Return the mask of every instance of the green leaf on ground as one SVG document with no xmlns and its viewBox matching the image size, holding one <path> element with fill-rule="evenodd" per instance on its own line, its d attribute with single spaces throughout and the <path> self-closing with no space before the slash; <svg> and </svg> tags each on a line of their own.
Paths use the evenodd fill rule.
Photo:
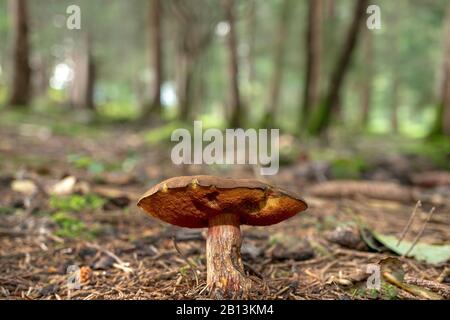
<svg viewBox="0 0 450 320">
<path fill-rule="evenodd" d="M 420 261 L 424 261 L 430 264 L 435 264 L 433 265 L 444 263 L 450 259 L 450 245 L 445 245 L 429 244 L 421 242 L 418 242 L 410 252 L 407 256 L 415 259 Z M 381 243 L 389 249 L 399 255 L 405 255 L 412 246 L 412 242 L 407 241 L 403 240 L 397 247 L 398 239 L 397 237 L 390 235 L 385 235 L 377 232 L 373 232 L 374 237 Z"/>
</svg>

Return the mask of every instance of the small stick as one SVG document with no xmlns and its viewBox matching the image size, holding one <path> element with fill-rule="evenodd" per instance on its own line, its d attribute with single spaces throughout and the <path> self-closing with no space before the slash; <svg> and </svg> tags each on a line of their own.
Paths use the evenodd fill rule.
<svg viewBox="0 0 450 320">
<path fill-rule="evenodd" d="M 97 245 L 92 243 L 88 243 L 88 247 L 89 246 L 98 250 L 104 253 L 114 259 L 117 263 L 114 263 L 113 266 L 114 267 L 126 272 L 127 273 L 133 273 L 133 269 L 129 267 L 129 263 L 127 263 L 120 259 L 117 255 L 110 251 Z"/>
<path fill-rule="evenodd" d="M 420 200 L 418 200 L 408 221 L 406 226 L 405 226 L 397 243 L 396 246 L 399 246 L 401 242 L 402 242 L 412 223 L 416 214 L 418 208 L 422 205 Z"/>
<path fill-rule="evenodd" d="M 178 253 L 186 262 L 189 266 L 194 276 L 196 281 L 196 282 L 197 287 L 199 283 L 198 277 L 196 272 L 197 268 L 193 265 L 181 251 L 179 248 L 175 237 L 172 237 L 173 243 L 175 248 Z"/>
<path fill-rule="evenodd" d="M 422 227 L 419 233 L 418 233 L 411 246 L 408 250 L 403 256 L 404 257 L 408 255 L 413 249 L 416 245 L 423 234 L 424 231 L 426 226 L 430 220 L 435 210 L 435 207 L 432 207 L 428 214 L 427 218 Z"/>
</svg>

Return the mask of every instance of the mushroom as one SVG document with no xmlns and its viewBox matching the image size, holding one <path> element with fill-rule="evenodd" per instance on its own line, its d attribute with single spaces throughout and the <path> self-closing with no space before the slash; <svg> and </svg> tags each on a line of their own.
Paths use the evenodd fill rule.
<svg viewBox="0 0 450 320">
<path fill-rule="evenodd" d="M 171 178 L 156 185 L 147 191 L 138 201 L 138 206 L 144 210 L 150 215 L 173 225 L 190 228 L 208 228 L 206 243 L 207 284 L 214 298 L 239 298 L 246 297 L 251 287 L 251 282 L 245 275 L 240 253 L 241 241 L 240 225 L 265 226 L 275 224 L 287 219 L 306 209 L 307 205 L 303 200 L 293 193 L 277 188 L 256 180 L 224 178 L 219 177 L 202 175 L 203 176 L 183 176 Z"/>
</svg>

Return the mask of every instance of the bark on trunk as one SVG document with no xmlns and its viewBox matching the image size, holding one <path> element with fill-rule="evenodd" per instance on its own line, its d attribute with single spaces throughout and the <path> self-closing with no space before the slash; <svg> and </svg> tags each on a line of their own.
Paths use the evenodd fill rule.
<svg viewBox="0 0 450 320">
<path fill-rule="evenodd" d="M 301 117 L 301 129 L 307 124 L 309 115 L 313 107 L 317 107 L 319 101 L 320 69 L 321 44 L 322 4 L 322 0 L 309 0 L 308 21 L 308 25 L 306 37 L 307 56 L 306 69 L 306 75 L 304 92 Z"/>
<path fill-rule="evenodd" d="M 349 70 L 351 59 L 359 37 L 359 34 L 363 25 L 366 9 L 368 4 L 368 0 L 358 0 L 355 8 L 352 22 L 345 41 L 343 48 L 330 78 L 328 92 L 325 98 L 323 109 L 320 113 L 320 116 L 313 125 L 311 132 L 315 134 L 323 132 L 329 125 L 333 113 L 339 113 L 338 107 L 340 103 L 340 95 L 342 87 L 343 86 L 345 77 Z"/>
<path fill-rule="evenodd" d="M 368 30 L 363 34 L 365 35 L 363 52 L 365 65 L 364 72 L 361 95 L 362 93 L 362 116 L 361 120 L 363 128 L 367 127 L 369 123 L 372 95 L 373 64 L 373 37 L 371 32 Z"/>
<path fill-rule="evenodd" d="M 441 133 L 450 136 L 450 2 L 447 10 L 446 25 L 444 45 L 444 69 L 443 82 L 441 90 L 441 102 L 438 106 L 436 125 L 435 125 L 437 133 Z"/>
<path fill-rule="evenodd" d="M 237 44 L 236 32 L 235 27 L 234 4 L 234 0 L 222 0 L 225 12 L 225 16 L 230 28 L 227 39 L 227 43 L 229 59 L 229 65 L 228 69 L 230 80 L 230 104 L 231 114 L 230 125 L 233 127 L 241 127 L 243 123 L 242 119 L 243 113 L 240 94 L 238 76 L 239 76 L 238 67 Z"/>
<path fill-rule="evenodd" d="M 30 102 L 31 94 L 31 69 L 29 61 L 30 52 L 28 35 L 29 33 L 27 6 L 27 1 L 23 0 L 10 0 L 9 3 L 12 17 L 13 40 L 12 44 L 13 50 L 13 61 L 11 94 L 9 98 L 9 105 L 25 106 Z"/>
<path fill-rule="evenodd" d="M 71 105 L 76 108 L 80 108 L 95 109 L 94 102 L 94 94 L 95 76 L 96 70 L 94 62 L 92 58 L 90 41 L 88 35 L 82 40 L 81 50 L 75 53 L 74 58 L 75 67 L 74 70 L 74 77 L 71 89 Z"/>
<path fill-rule="evenodd" d="M 256 0 L 251 0 L 250 5 L 249 11 L 248 26 L 248 30 L 249 38 L 248 42 L 249 48 L 247 60 L 248 66 L 248 81 L 252 84 L 255 79 L 255 48 L 257 28 L 256 9 Z"/>
<path fill-rule="evenodd" d="M 178 62 L 179 68 L 178 67 L 177 86 L 177 92 L 179 99 L 179 117 L 181 121 L 188 121 L 191 116 L 192 92 L 193 73 L 194 67 L 193 63 L 189 55 L 185 52 L 179 52 Z"/>
<path fill-rule="evenodd" d="M 274 46 L 275 50 L 274 55 L 274 71 L 272 76 L 269 94 L 269 100 L 263 126 L 269 127 L 269 128 L 273 126 L 276 120 L 280 96 L 280 90 L 282 81 L 284 60 L 285 54 L 284 54 L 288 32 L 289 22 L 293 4 L 292 0 L 284 0 L 282 7 L 279 24 Z"/>
<path fill-rule="evenodd" d="M 241 243 L 240 221 L 238 215 L 234 214 L 221 214 L 210 219 L 206 247 L 207 273 L 207 284 L 211 292 L 213 298 L 220 299 L 236 299 L 243 298 L 248 294 L 251 284 L 250 280 L 245 275 L 242 261 L 240 253 Z"/>
<path fill-rule="evenodd" d="M 393 75 L 393 80 L 391 102 L 391 126 L 392 130 L 394 133 L 398 133 L 399 129 L 398 116 L 398 107 L 400 102 L 399 99 L 400 95 L 399 94 L 400 87 L 400 83 L 399 79 L 397 75 Z"/>
<path fill-rule="evenodd" d="M 150 5 L 149 26 L 150 24 L 151 62 L 153 70 L 153 81 L 151 89 L 152 95 L 150 104 L 147 108 L 146 113 L 149 114 L 153 112 L 159 114 L 161 111 L 161 89 L 163 78 L 162 63 L 162 36 L 161 17 L 161 0 L 152 0 Z"/>
</svg>

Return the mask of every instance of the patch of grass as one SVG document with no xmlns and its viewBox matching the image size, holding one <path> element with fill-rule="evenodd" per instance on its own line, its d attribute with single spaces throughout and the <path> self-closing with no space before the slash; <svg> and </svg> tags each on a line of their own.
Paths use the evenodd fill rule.
<svg viewBox="0 0 450 320">
<path fill-rule="evenodd" d="M 365 160 L 360 157 L 354 157 L 350 158 L 338 158 L 331 162 L 330 168 L 332 177 L 336 179 L 359 179 L 364 171 L 367 170 L 368 166 Z"/>
<path fill-rule="evenodd" d="M 87 209 L 91 209 L 91 210 L 100 208 L 104 205 L 106 200 L 94 194 L 80 195 L 76 195 L 64 196 L 66 197 L 52 196 L 50 199 L 50 208 L 56 210 L 69 211 L 76 212 Z"/>
<path fill-rule="evenodd" d="M 170 142 L 171 138 L 172 132 L 178 128 L 183 128 L 186 127 L 181 124 L 182 123 L 175 122 L 171 122 L 169 123 L 160 127 L 152 129 L 149 130 L 144 133 L 145 139 L 148 143 L 153 144 L 158 144 L 164 142 Z"/>
<path fill-rule="evenodd" d="M 438 136 L 439 137 L 434 137 L 427 140 L 420 141 L 416 141 L 409 143 L 400 146 L 400 151 L 407 155 L 420 156 L 430 160 L 435 166 L 441 169 L 446 170 L 450 170 L 450 138 L 446 137 Z"/>
<path fill-rule="evenodd" d="M 57 211 L 59 212 L 54 213 L 51 218 L 53 222 L 57 223 L 58 229 L 55 234 L 60 237 L 69 238 L 74 238 L 85 237 L 89 236 L 88 231 L 84 222 L 62 211 Z"/>
<path fill-rule="evenodd" d="M 353 287 L 352 292 L 352 296 L 356 298 L 363 299 L 372 299 L 393 300 L 398 299 L 398 289 L 394 286 L 382 280 L 380 290 L 374 289 L 375 288 L 370 289 L 365 287 L 365 282 L 360 282 L 362 283 L 357 284 L 357 288 Z"/>
<path fill-rule="evenodd" d="M 94 159 L 89 156 L 80 154 L 72 154 L 68 156 L 68 162 L 73 165 L 77 168 L 81 169 L 85 169 L 92 173 L 96 174 L 100 174 L 104 172 L 106 169 L 106 165 L 103 163 Z"/>
<path fill-rule="evenodd" d="M 317 221 L 316 228 L 320 231 L 322 231 L 334 229 L 338 224 L 338 222 L 337 218 L 331 215 L 328 215 L 324 217 L 322 221 L 318 222 Z"/>
<path fill-rule="evenodd" d="M 83 154 L 72 154 L 67 157 L 67 161 L 72 165 L 79 169 L 84 169 L 95 175 L 99 175 L 107 171 L 109 172 L 116 171 L 123 171 L 128 172 L 132 170 L 135 166 L 138 161 L 138 158 L 136 154 L 131 152 L 127 156 L 123 161 L 109 162 L 97 160 L 87 155 Z"/>
<path fill-rule="evenodd" d="M 0 207 L 0 215 L 9 215 L 14 213 L 15 212 L 15 208 L 9 207 Z"/>
</svg>

